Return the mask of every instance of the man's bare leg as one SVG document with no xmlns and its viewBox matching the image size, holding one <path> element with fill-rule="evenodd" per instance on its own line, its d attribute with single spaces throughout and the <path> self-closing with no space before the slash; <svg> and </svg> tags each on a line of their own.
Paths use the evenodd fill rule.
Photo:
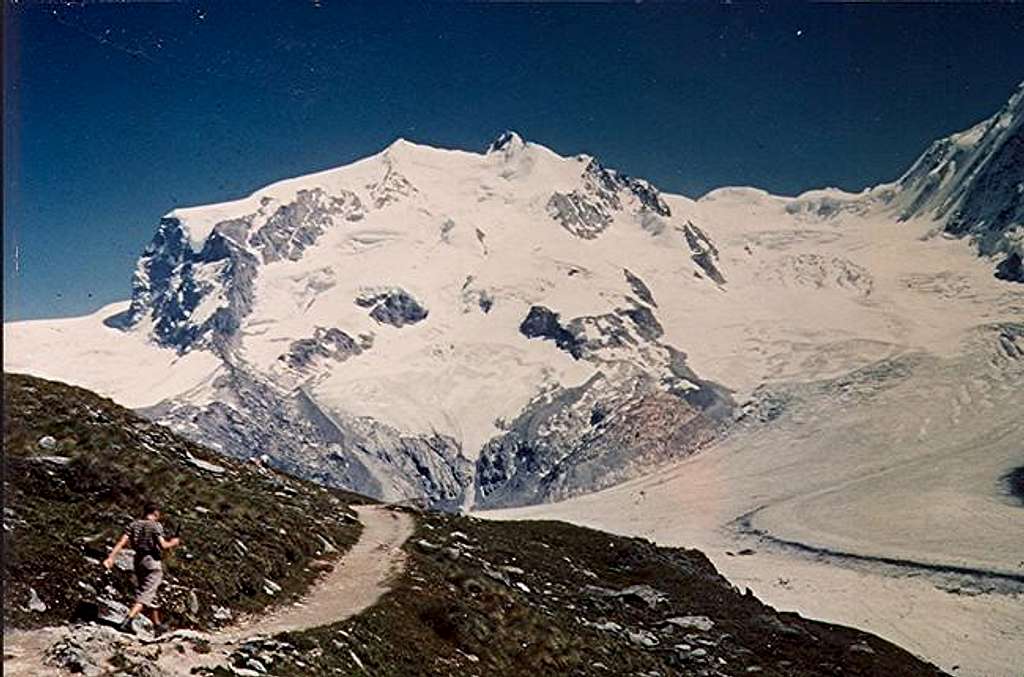
<svg viewBox="0 0 1024 677">
<path fill-rule="evenodd" d="M 131 632 L 131 622 L 143 609 L 143 603 L 135 603 L 130 609 L 124 619 L 120 624 L 120 630 L 127 632 Z"/>
</svg>

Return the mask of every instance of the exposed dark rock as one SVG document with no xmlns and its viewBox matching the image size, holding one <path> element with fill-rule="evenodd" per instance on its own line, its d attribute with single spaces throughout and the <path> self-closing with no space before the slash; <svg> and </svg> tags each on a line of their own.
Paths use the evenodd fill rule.
<svg viewBox="0 0 1024 677">
<path fill-rule="evenodd" d="M 558 347 L 570 353 L 574 359 L 580 359 L 582 344 L 575 335 L 560 324 L 558 314 L 543 306 L 531 306 L 530 311 L 519 327 L 519 331 L 528 338 L 546 338 L 554 341 Z"/>
<path fill-rule="evenodd" d="M 308 391 L 301 388 L 291 393 L 282 393 L 265 379 L 238 367 L 229 367 L 215 385 L 219 395 L 216 400 L 202 407 L 186 404 L 150 409 L 146 415 L 170 426 L 188 436 L 214 446 L 223 453 L 240 458 L 250 458 L 253 449 L 260 449 L 267 455 L 274 468 L 330 486 L 356 491 L 373 497 L 394 500 L 415 499 L 434 507 L 453 509 L 458 506 L 471 479 L 471 464 L 463 457 L 458 442 L 444 435 L 406 435 L 382 423 L 363 417 L 348 417 L 339 412 L 326 412 Z"/>
<path fill-rule="evenodd" d="M 379 209 L 413 195 L 418 192 L 414 185 L 396 169 L 392 161 L 387 159 L 385 173 L 381 180 L 368 187 L 375 208 Z"/>
<path fill-rule="evenodd" d="M 515 132 L 507 129 L 491 142 L 486 151 L 488 154 L 499 152 L 511 152 L 517 149 L 522 148 L 525 144 L 522 138 Z"/>
<path fill-rule="evenodd" d="M 900 219 L 909 219 L 924 215 L 945 220 L 944 232 L 960 237 L 969 237 L 982 256 L 1005 255 L 995 272 L 999 278 L 1011 281 L 1024 281 L 1021 271 L 1021 228 L 1024 223 L 1024 143 L 1024 82 L 996 115 L 965 132 L 937 140 L 898 181 L 897 189 L 904 197 Z"/>
<path fill-rule="evenodd" d="M 561 389 L 528 406 L 503 435 L 494 438 L 485 445 L 477 462 L 477 507 L 510 507 L 562 499 L 610 486 L 664 463 L 692 454 L 719 434 L 722 424 L 679 397 L 666 393 L 634 393 L 640 383 L 628 384 L 621 393 L 599 375 L 580 387 Z M 594 410 L 599 407 L 608 411 L 592 423 Z"/>
<path fill-rule="evenodd" d="M 1020 504 L 1024 507 L 1024 465 L 1007 473 L 1003 478 L 1006 487 L 1009 494 L 1017 499 Z"/>
<path fill-rule="evenodd" d="M 653 307 L 658 307 L 650 290 L 643 280 L 627 269 L 623 269 L 624 274 L 627 281 L 639 299 L 645 303 Z"/>
<path fill-rule="evenodd" d="M 635 199 L 639 206 L 633 208 L 633 214 L 638 217 L 649 231 L 655 226 L 645 222 L 649 215 L 670 216 L 670 211 L 657 190 L 647 181 L 630 177 L 604 167 L 595 159 L 591 158 L 582 172 L 580 187 L 568 193 L 555 192 L 546 205 L 550 216 L 561 223 L 568 231 L 583 239 L 594 239 L 611 224 L 614 214 L 624 209 L 623 199 Z"/>
<path fill-rule="evenodd" d="M 547 204 L 547 210 L 550 216 L 560 222 L 563 227 L 571 233 L 583 239 L 594 239 L 609 226 L 612 220 L 612 216 L 608 208 L 600 202 L 594 201 L 578 191 L 574 191 L 567 194 L 556 192 L 552 195 Z"/>
<path fill-rule="evenodd" d="M 631 319 L 635 325 L 640 336 L 649 341 L 653 341 L 661 337 L 664 332 L 662 326 L 650 308 L 643 306 L 636 306 L 631 308 L 621 310 L 621 312 Z"/>
<path fill-rule="evenodd" d="M 686 364 L 686 355 L 660 341 L 664 331 L 651 308 L 634 301 L 632 306 L 601 315 L 577 317 L 563 325 L 557 313 L 543 306 L 533 306 L 519 329 L 526 336 L 550 339 L 576 359 L 590 361 L 601 370 L 583 385 L 547 390 L 526 406 L 502 433 L 485 444 L 476 463 L 477 506 L 502 507 L 554 500 L 602 488 L 699 449 L 732 422 L 733 399 L 729 390 L 698 377 Z"/>
<path fill-rule="evenodd" d="M 691 258 L 704 272 L 708 277 L 718 284 L 725 284 L 726 280 L 717 266 L 719 254 L 718 250 L 704 232 L 692 223 L 688 221 L 683 228 L 683 235 L 691 251 Z"/>
<path fill-rule="evenodd" d="M 288 352 L 279 357 L 294 369 L 302 369 L 311 365 L 317 357 L 342 362 L 363 352 L 363 347 L 348 334 L 337 328 L 328 328 L 316 327 L 313 337 L 294 341 L 290 344 Z"/>
<path fill-rule="evenodd" d="M 997 266 L 995 276 L 1000 279 L 1015 282 L 1024 282 L 1024 262 L 1020 253 L 1014 252 L 1004 258 Z"/>
<path fill-rule="evenodd" d="M 231 343 L 243 317 L 250 312 L 252 301 L 252 287 L 260 263 L 240 242 L 249 223 L 244 220 L 227 221 L 217 224 L 199 252 L 193 251 L 180 221 L 172 216 L 161 220 L 160 226 L 152 241 L 143 253 L 132 282 L 132 300 L 129 309 L 104 320 L 108 326 L 127 330 L 147 316 L 153 320 L 153 335 L 160 344 L 185 352 L 197 344 L 223 349 Z M 203 301 L 217 308 L 206 316 L 197 317 L 193 315 Z"/>
<path fill-rule="evenodd" d="M 627 188 L 640 202 L 645 208 L 661 216 L 666 217 L 671 215 L 670 209 L 661 197 L 659 191 L 651 184 L 647 180 L 629 177 L 623 177 Z"/>
<path fill-rule="evenodd" d="M 350 191 L 343 191 L 337 195 L 327 195 L 323 189 L 318 188 L 310 190 L 299 190 L 293 202 L 280 206 L 261 227 L 249 237 L 249 243 L 260 251 L 265 263 L 282 259 L 299 260 L 305 249 L 315 243 L 320 236 L 334 224 L 335 216 L 354 222 L 364 217 L 364 210 L 360 199 Z"/>
<path fill-rule="evenodd" d="M 428 316 L 428 310 L 421 305 L 414 297 L 403 289 L 396 288 L 384 291 L 369 291 L 356 298 L 355 303 L 362 307 L 370 309 L 370 316 L 379 323 L 400 327 L 422 321 Z"/>
</svg>

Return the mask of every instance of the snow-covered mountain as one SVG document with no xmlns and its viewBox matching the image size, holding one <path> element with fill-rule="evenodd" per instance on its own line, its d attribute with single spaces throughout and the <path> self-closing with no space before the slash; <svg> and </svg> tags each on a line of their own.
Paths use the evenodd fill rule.
<svg viewBox="0 0 1024 677">
<path fill-rule="evenodd" d="M 774 380 L 835 375 L 912 346 L 941 350 L 1020 292 L 989 277 L 987 259 L 975 259 L 961 243 L 922 237 L 935 230 L 972 237 L 1005 279 L 1021 280 L 1022 89 L 998 115 L 970 130 L 936 142 L 900 180 L 856 194 L 824 189 L 789 199 L 746 188 L 719 189 L 697 200 L 662 193 L 648 182 L 606 167 L 589 155 L 563 156 L 506 131 L 483 153 L 438 149 L 402 140 L 355 164 L 269 185 L 238 201 L 175 210 L 163 217 L 133 276 L 131 300 L 86 318 L 6 324 L 5 367 L 78 383 L 98 390 L 233 456 L 266 455 L 284 469 L 390 500 L 422 499 L 439 506 L 507 506 L 557 499 L 601 488 L 691 453 L 724 435 L 758 387 Z M 942 299 L 968 292 L 999 299 L 938 320 Z"/>
<path fill-rule="evenodd" d="M 881 185 L 857 195 L 835 196 L 810 193 L 792 205 L 794 211 L 811 210 L 824 217 L 841 209 L 863 213 L 877 211 L 894 215 L 899 220 L 932 219 L 938 231 L 954 237 L 968 237 L 982 255 L 996 259 L 996 276 L 1002 279 L 1024 282 L 1024 111 L 1024 83 L 1021 84 L 1006 105 L 994 115 L 966 130 L 935 141 L 896 182 Z"/>
</svg>

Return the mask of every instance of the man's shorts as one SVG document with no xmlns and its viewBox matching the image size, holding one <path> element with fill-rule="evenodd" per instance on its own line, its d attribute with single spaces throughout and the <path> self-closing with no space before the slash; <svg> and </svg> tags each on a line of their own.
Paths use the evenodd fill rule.
<svg viewBox="0 0 1024 677">
<path fill-rule="evenodd" d="M 158 608 L 159 605 L 156 598 L 157 590 L 162 581 L 163 573 L 161 562 L 148 555 L 135 559 L 134 565 L 137 584 L 135 602 L 150 608 Z"/>
</svg>

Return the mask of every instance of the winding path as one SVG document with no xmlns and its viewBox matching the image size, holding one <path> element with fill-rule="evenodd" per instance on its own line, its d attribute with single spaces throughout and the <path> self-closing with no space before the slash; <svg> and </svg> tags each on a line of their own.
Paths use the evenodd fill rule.
<svg viewBox="0 0 1024 677">
<path fill-rule="evenodd" d="M 189 675 L 194 667 L 211 667 L 223 663 L 235 646 L 253 638 L 270 636 L 289 631 L 299 631 L 343 621 L 373 605 L 389 588 L 390 581 L 404 569 L 405 556 L 401 547 L 413 532 L 414 520 L 409 515 L 380 506 L 354 506 L 363 526 L 359 539 L 341 558 L 335 567 L 316 583 L 301 601 L 275 610 L 269 614 L 244 620 L 236 625 L 208 635 L 186 631 L 179 631 L 148 642 L 130 642 L 123 650 L 143 652 L 148 645 L 178 643 L 183 653 L 164 651 L 153 661 L 167 674 Z M 45 649 L 72 631 L 67 626 L 26 632 L 14 631 L 4 634 L 4 673 L 11 675 L 57 674 L 56 670 L 43 664 Z M 189 639 L 201 638 L 209 642 L 212 650 L 207 653 L 199 653 L 189 650 Z"/>
<path fill-rule="evenodd" d="M 274 635 L 284 632 L 303 630 L 340 621 L 357 614 L 372 605 L 387 591 L 389 580 L 404 568 L 404 553 L 400 548 L 413 531 L 413 519 L 406 514 L 378 506 L 354 506 L 364 527 L 356 544 L 343 555 L 340 562 L 299 602 L 213 635 L 212 642 L 239 642 L 252 637 Z"/>
</svg>

